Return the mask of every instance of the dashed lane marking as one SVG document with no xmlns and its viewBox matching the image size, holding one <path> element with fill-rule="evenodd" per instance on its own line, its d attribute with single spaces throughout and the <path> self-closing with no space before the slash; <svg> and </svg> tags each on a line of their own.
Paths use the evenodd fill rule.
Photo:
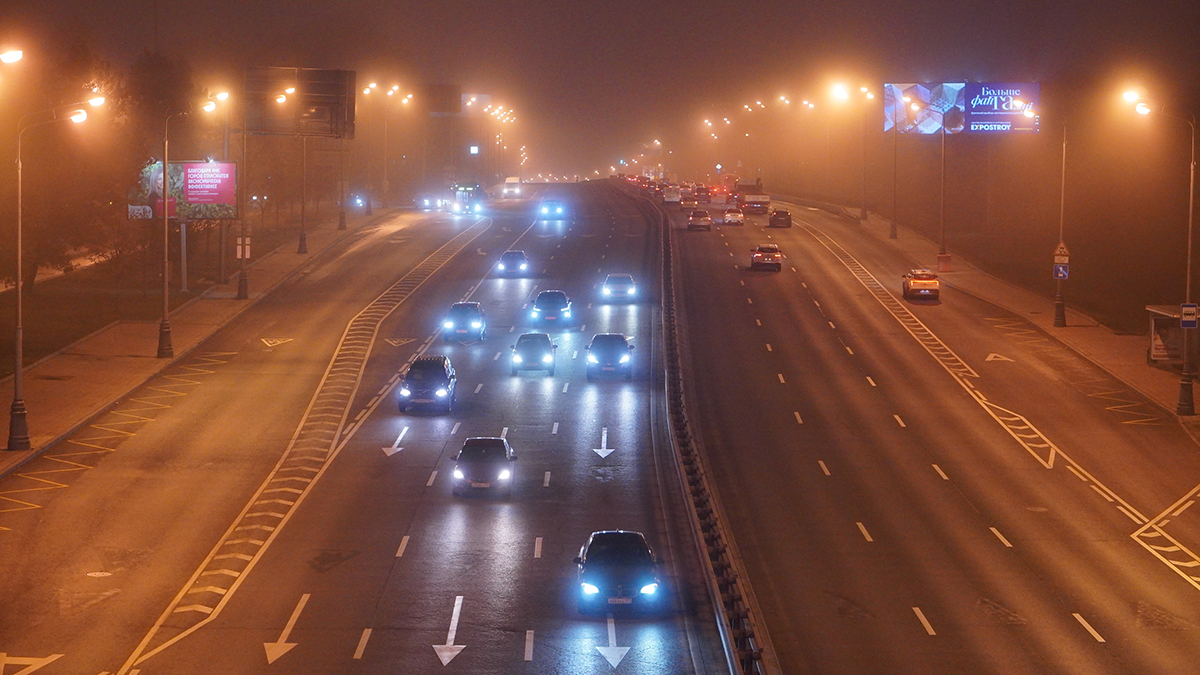
<svg viewBox="0 0 1200 675">
<path fill-rule="evenodd" d="M 914 606 L 912 609 L 927 633 L 930 636 L 936 635 L 936 633 L 922 611 L 919 607 Z"/>
<path fill-rule="evenodd" d="M 831 476 L 831 472 L 823 461 L 824 460 L 818 460 L 818 463 L 825 476 Z"/>
<path fill-rule="evenodd" d="M 1001 534 L 997 528 L 993 527 L 989 527 L 992 533 L 1002 542 L 1005 547 L 1012 548 L 1012 544 Z"/>
<path fill-rule="evenodd" d="M 948 476 L 944 472 L 939 465 L 933 464 L 932 466 L 939 475 L 943 480 L 949 480 Z"/>
<path fill-rule="evenodd" d="M 1072 615 L 1092 636 L 1097 642 L 1103 643 L 1107 641 L 1078 613 L 1073 613 Z"/>
<path fill-rule="evenodd" d="M 856 521 L 856 525 L 867 542 L 873 542 L 873 538 L 872 538 L 864 524 L 860 521 Z"/>
</svg>

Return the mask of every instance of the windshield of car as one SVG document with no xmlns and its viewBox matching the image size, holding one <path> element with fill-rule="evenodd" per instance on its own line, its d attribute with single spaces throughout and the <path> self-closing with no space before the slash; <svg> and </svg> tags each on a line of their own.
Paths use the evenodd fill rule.
<svg viewBox="0 0 1200 675">
<path fill-rule="evenodd" d="M 464 445 L 459 457 L 460 462 L 481 462 L 506 461 L 507 457 L 503 441 L 499 439 L 468 439 Z"/>
<path fill-rule="evenodd" d="M 432 362 L 416 362 L 409 368 L 406 378 L 415 381 L 441 379 L 445 379 L 445 369 L 440 363 Z"/>
<path fill-rule="evenodd" d="M 473 305 L 453 305 L 450 311 L 451 316 L 459 319 L 472 318 L 478 316 L 479 312 L 478 308 Z"/>
<path fill-rule="evenodd" d="M 774 253 L 778 252 L 777 246 L 771 245 L 762 245 L 758 247 L 758 252 L 763 253 Z"/>
<path fill-rule="evenodd" d="M 611 274 L 606 278 L 605 285 L 632 285 L 633 281 L 631 275 L 623 275 Z"/>
<path fill-rule="evenodd" d="M 636 533 L 623 533 L 609 533 L 599 536 L 593 537 L 587 551 L 587 563 L 631 565 L 652 563 L 652 557 L 642 537 Z"/>
<path fill-rule="evenodd" d="M 516 343 L 517 349 L 526 348 L 548 348 L 550 345 L 550 339 L 548 335 L 544 334 L 526 334 L 519 337 Z"/>
<path fill-rule="evenodd" d="M 725 213 L 728 215 L 742 215 L 742 212 L 738 209 L 728 209 Z"/>
<path fill-rule="evenodd" d="M 567 297 L 565 293 L 561 291 L 543 291 L 538 296 L 535 302 L 535 306 L 542 309 L 549 308 L 565 307 L 567 303 Z"/>
<path fill-rule="evenodd" d="M 509 251 L 502 254 L 502 261 L 507 262 L 519 262 L 525 259 L 524 253 L 519 251 Z"/>
<path fill-rule="evenodd" d="M 917 272 L 912 274 L 912 278 L 916 280 L 935 280 L 938 278 L 936 274 L 929 272 Z"/>
<path fill-rule="evenodd" d="M 604 350 L 623 348 L 628 347 L 625 337 L 619 334 L 601 334 L 595 336 L 591 344 L 593 348 Z"/>
</svg>

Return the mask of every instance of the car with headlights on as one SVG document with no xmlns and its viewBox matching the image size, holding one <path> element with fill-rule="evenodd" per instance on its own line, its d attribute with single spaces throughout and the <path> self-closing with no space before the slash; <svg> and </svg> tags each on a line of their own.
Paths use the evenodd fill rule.
<svg viewBox="0 0 1200 675">
<path fill-rule="evenodd" d="M 752 270 L 763 268 L 774 268 L 776 272 L 781 271 L 782 265 L 782 255 L 777 244 L 770 243 L 763 243 L 751 250 L 752 254 L 750 260 Z"/>
<path fill-rule="evenodd" d="M 700 209 L 692 211 L 688 219 L 687 228 L 689 231 L 694 229 L 699 230 L 712 231 L 712 218 L 708 211 Z"/>
<path fill-rule="evenodd" d="M 768 222 L 768 227 L 783 227 L 788 228 L 792 227 L 792 217 L 789 210 L 783 209 L 775 209 L 770 214 Z"/>
<path fill-rule="evenodd" d="M 450 341 L 454 339 L 475 339 L 481 341 L 485 340 L 486 330 L 486 319 L 485 314 L 478 302 L 463 302 L 452 305 L 442 325 L 444 341 Z"/>
<path fill-rule="evenodd" d="M 739 226 L 744 225 L 745 219 L 744 213 L 740 209 L 734 208 L 730 208 L 725 210 L 722 216 L 722 221 L 724 225 L 735 225 Z"/>
<path fill-rule="evenodd" d="M 537 322 L 558 324 L 569 323 L 571 319 L 571 303 L 566 293 L 560 290 L 546 290 L 540 292 L 536 298 L 531 309 L 531 318 Z"/>
<path fill-rule="evenodd" d="M 592 533 L 573 561 L 578 567 L 579 596 L 578 606 L 581 613 L 612 611 L 624 607 L 653 612 L 664 608 L 664 589 L 658 573 L 661 560 L 655 556 L 642 533 L 622 530 L 606 530 Z"/>
<path fill-rule="evenodd" d="M 465 491 L 481 490 L 498 491 L 511 496 L 515 479 L 515 466 L 516 456 L 506 439 L 499 437 L 473 437 L 465 440 L 462 449 L 452 457 L 457 462 L 452 472 L 452 493 L 458 496 Z"/>
<path fill-rule="evenodd" d="M 457 378 L 449 357 L 441 355 L 429 355 L 416 358 L 409 366 L 399 386 L 399 411 L 404 412 L 418 406 L 441 407 L 448 413 L 454 409 Z"/>
<path fill-rule="evenodd" d="M 508 250 L 503 253 L 497 267 L 498 273 L 507 276 L 524 276 L 528 271 L 529 265 L 529 261 L 524 251 L 520 250 Z"/>
<path fill-rule="evenodd" d="M 632 299 L 636 296 L 637 290 L 633 279 L 630 274 L 608 274 L 605 279 L 601 287 L 601 295 L 605 301 L 620 301 Z"/>
<path fill-rule="evenodd" d="M 540 204 L 539 213 L 543 219 L 557 219 L 562 217 L 565 213 L 564 208 L 561 202 L 556 200 L 545 200 Z"/>
<path fill-rule="evenodd" d="M 935 300 L 939 299 L 940 283 L 937 274 L 927 269 L 914 269 L 902 277 L 902 294 L 905 299 L 911 300 L 917 298 L 929 298 Z"/>
<path fill-rule="evenodd" d="M 518 337 L 517 341 L 512 345 L 511 368 L 511 374 L 515 376 L 521 370 L 547 370 L 549 375 L 553 377 L 555 370 L 555 357 L 557 346 L 553 344 L 548 334 L 544 333 L 525 333 Z"/>
<path fill-rule="evenodd" d="M 625 335 L 618 333 L 601 333 L 595 335 L 586 350 L 587 356 L 586 376 L 588 381 L 593 380 L 596 375 L 610 373 L 615 374 L 624 374 L 627 380 L 632 380 L 632 365 L 631 354 L 634 348 L 628 341 Z"/>
</svg>

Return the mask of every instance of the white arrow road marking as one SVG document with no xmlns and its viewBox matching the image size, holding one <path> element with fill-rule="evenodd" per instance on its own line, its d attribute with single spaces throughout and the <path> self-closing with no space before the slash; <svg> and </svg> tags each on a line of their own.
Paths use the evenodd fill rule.
<svg viewBox="0 0 1200 675">
<path fill-rule="evenodd" d="M 260 338 L 261 342 L 263 342 L 265 346 L 269 347 L 273 347 L 290 342 L 294 340 L 294 338 Z"/>
<path fill-rule="evenodd" d="M 398 446 L 410 428 L 406 426 L 403 428 L 395 442 L 389 447 L 383 447 L 382 450 L 389 457 L 404 449 Z"/>
<path fill-rule="evenodd" d="M 615 621 L 611 612 L 607 617 L 608 639 L 608 647 L 601 647 L 597 646 L 596 648 L 614 669 L 619 665 L 630 648 L 616 646 L 616 640 Z"/>
<path fill-rule="evenodd" d="M 273 663 L 279 658 L 295 647 L 298 643 L 289 643 L 287 640 L 311 594 L 303 594 L 289 619 L 278 640 L 273 643 L 264 643 L 266 655 L 269 664 Z"/>
<path fill-rule="evenodd" d="M 985 360 L 988 361 L 999 361 L 1014 362 L 1014 360 L 1005 356 L 998 354 L 994 353 L 990 353 Z"/>
<path fill-rule="evenodd" d="M 454 643 L 463 600 L 463 596 L 456 596 L 455 602 L 445 645 L 434 645 L 433 648 L 444 666 L 449 664 L 465 647 L 465 645 L 455 645 Z"/>
<path fill-rule="evenodd" d="M 615 448 L 607 448 L 608 431 L 607 427 L 602 427 L 602 440 L 600 448 L 593 449 L 601 458 L 605 458 L 613 452 L 615 451 Z"/>
<path fill-rule="evenodd" d="M 34 657 L 24 657 L 8 656 L 6 653 L 0 652 L 0 674 L 3 673 L 5 665 L 27 666 L 26 668 L 16 672 L 14 675 L 27 675 L 64 656 L 63 654 L 54 654 L 47 657 L 40 658 Z"/>
<path fill-rule="evenodd" d="M 388 344 L 394 347 L 398 347 L 416 340 L 412 338 L 385 338 L 384 341 Z"/>
</svg>

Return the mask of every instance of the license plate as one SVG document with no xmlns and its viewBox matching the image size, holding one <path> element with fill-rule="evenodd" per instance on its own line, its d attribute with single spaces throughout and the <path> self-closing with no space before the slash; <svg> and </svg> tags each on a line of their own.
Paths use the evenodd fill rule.
<svg viewBox="0 0 1200 675">
<path fill-rule="evenodd" d="M 633 599 L 628 597 L 618 597 L 616 598 L 609 598 L 608 601 L 609 604 L 632 604 Z"/>
<path fill-rule="evenodd" d="M 611 371 L 615 370 L 615 366 L 603 366 L 600 370 L 607 371 Z"/>
<path fill-rule="evenodd" d="M 470 485 L 474 488 L 490 488 L 492 483 L 488 482 L 471 482 Z"/>
<path fill-rule="evenodd" d="M 545 317 L 548 320 L 553 320 L 557 319 L 557 316 L 550 315 Z"/>
<path fill-rule="evenodd" d="M 464 333 L 464 334 L 468 332 L 466 329 L 459 329 L 455 331 L 458 333 Z"/>
</svg>

